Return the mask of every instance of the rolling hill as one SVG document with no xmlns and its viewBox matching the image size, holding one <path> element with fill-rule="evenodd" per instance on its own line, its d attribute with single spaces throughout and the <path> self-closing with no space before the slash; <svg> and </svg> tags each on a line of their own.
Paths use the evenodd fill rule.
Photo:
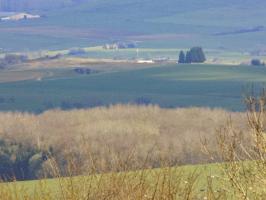
<svg viewBox="0 0 266 200">
<path fill-rule="evenodd" d="M 44 78 L 41 82 L 35 79 L 31 80 L 0 84 L 0 91 L 1 95 L 0 110 L 6 110 L 36 112 L 41 112 L 46 110 L 60 107 L 64 109 L 91 107 L 109 105 L 122 103 L 123 104 L 133 103 L 134 104 L 156 104 L 166 108 L 179 107 L 192 107 L 196 106 L 201 107 L 222 108 L 235 111 L 242 111 L 246 108 L 242 103 L 244 89 L 248 89 L 251 84 L 260 85 L 266 81 L 266 69 L 262 67 L 255 68 L 250 66 L 201 65 L 176 65 L 170 64 L 151 68 L 98 73 L 89 75 L 78 75 L 74 73 L 72 69 L 60 69 L 62 76 L 56 78 L 56 70 L 50 70 L 50 73 L 55 73 L 53 77 Z"/>
</svg>

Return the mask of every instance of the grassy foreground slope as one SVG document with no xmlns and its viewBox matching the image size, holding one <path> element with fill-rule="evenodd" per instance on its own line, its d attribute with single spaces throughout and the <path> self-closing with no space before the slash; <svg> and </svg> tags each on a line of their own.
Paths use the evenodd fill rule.
<svg viewBox="0 0 266 200">
<path fill-rule="evenodd" d="M 223 169 L 218 165 L 211 164 L 207 165 L 195 165 L 172 168 L 151 169 L 132 172 L 113 173 L 84 176 L 38 180 L 30 181 L 7 183 L 0 183 L 0 199 L 2 200 L 3 195 L 8 195 L 4 197 L 16 200 L 19 199 L 45 199 L 49 200 L 56 199 L 69 199 L 73 200 L 78 199 L 89 199 L 100 198 L 115 199 L 124 197 L 139 199 L 182 199 L 188 196 L 188 199 L 195 198 L 203 198 L 207 196 L 211 187 L 216 196 L 221 196 L 225 187 L 223 180 L 219 178 L 223 175 Z M 229 196 L 230 192 L 227 191 Z"/>
<path fill-rule="evenodd" d="M 93 74 L 86 76 L 71 74 L 72 69 L 66 69 L 66 77 L 49 77 L 40 81 L 32 80 L 0 84 L 0 96 L 3 100 L 0 104 L 0 110 L 14 110 L 23 111 L 40 112 L 48 109 L 60 107 L 64 109 L 100 106 L 121 103 L 129 103 L 146 104 L 148 103 L 157 104 L 163 107 L 189 107 L 194 106 L 207 107 L 220 107 L 232 110 L 243 110 L 241 99 L 246 87 L 250 84 L 260 84 L 266 81 L 266 69 L 258 67 L 244 66 L 201 65 L 178 65 L 164 65 L 152 68 Z"/>
</svg>

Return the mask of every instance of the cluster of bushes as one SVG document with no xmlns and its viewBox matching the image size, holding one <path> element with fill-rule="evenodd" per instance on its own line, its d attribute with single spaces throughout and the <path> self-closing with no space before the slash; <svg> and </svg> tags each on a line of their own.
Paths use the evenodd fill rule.
<svg viewBox="0 0 266 200">
<path fill-rule="evenodd" d="M 63 110 L 77 109 L 88 108 L 95 107 L 103 105 L 101 101 L 93 99 L 92 99 L 90 100 L 89 100 L 85 102 L 80 102 L 66 101 L 66 100 L 61 102 L 60 107 Z"/>
<path fill-rule="evenodd" d="M 82 67 L 76 67 L 75 69 L 74 67 L 74 72 L 78 73 L 79 74 L 83 74 L 88 75 L 94 73 L 98 73 L 98 71 L 88 68 Z"/>
<path fill-rule="evenodd" d="M 19 142 L 15 142 L 12 140 L 4 139 L 0 139 L 0 179 L 5 180 L 11 180 L 15 179 L 17 180 L 34 179 L 38 177 L 41 173 L 42 165 L 47 159 L 47 153 L 29 144 L 24 144 Z"/>
<path fill-rule="evenodd" d="M 191 48 L 189 51 L 188 50 L 185 54 L 184 51 L 181 51 L 179 55 L 178 63 L 182 64 L 183 63 L 204 63 L 206 61 L 206 57 L 202 48 L 200 47 L 195 47 Z"/>
<path fill-rule="evenodd" d="M 75 48 L 70 50 L 69 49 L 68 55 L 73 56 L 78 56 L 86 54 L 86 51 L 84 49 L 80 48 Z"/>
<path fill-rule="evenodd" d="M 62 54 L 59 53 L 55 55 L 47 55 L 37 58 L 36 60 L 40 61 L 53 60 L 58 59 L 62 57 Z"/>
<path fill-rule="evenodd" d="M 151 99 L 147 97 L 140 97 L 136 99 L 135 98 L 135 103 L 138 105 L 148 105 L 152 103 Z"/>
<path fill-rule="evenodd" d="M 252 59 L 251 61 L 251 65 L 256 66 L 265 66 L 265 63 L 259 59 Z"/>
<path fill-rule="evenodd" d="M 86 98 L 84 99 L 79 100 L 81 101 L 64 100 L 58 103 L 50 102 L 51 101 L 43 102 L 42 104 L 42 108 L 36 111 L 35 113 L 42 113 L 48 110 L 55 109 L 67 110 L 76 109 L 81 109 L 92 108 L 102 106 L 104 105 L 102 101 L 96 98 Z"/>
<path fill-rule="evenodd" d="M 0 97 L 0 104 L 3 103 L 14 103 L 15 102 L 15 98 L 13 97 L 8 98 Z"/>
<path fill-rule="evenodd" d="M 28 57 L 24 55 L 11 54 L 7 54 L 3 57 L 5 58 L 0 59 L 0 68 L 4 68 L 10 65 L 13 65 L 25 62 L 28 60 Z"/>
</svg>

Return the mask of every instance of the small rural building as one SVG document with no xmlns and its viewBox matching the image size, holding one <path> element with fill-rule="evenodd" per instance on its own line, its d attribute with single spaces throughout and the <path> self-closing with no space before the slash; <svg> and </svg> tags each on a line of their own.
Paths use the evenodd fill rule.
<svg viewBox="0 0 266 200">
<path fill-rule="evenodd" d="M 112 49 L 110 50 L 114 49 L 116 50 L 119 49 L 127 49 L 136 48 L 136 44 L 132 42 L 127 42 L 129 43 L 125 42 L 117 42 L 119 43 L 107 44 L 103 45 L 103 49 L 109 50 Z"/>
<path fill-rule="evenodd" d="M 5 17 L 3 17 L 2 16 L 1 21 L 16 21 L 28 19 L 36 19 L 42 17 L 39 15 L 33 15 L 26 13 L 19 13 L 17 14 Z"/>
</svg>

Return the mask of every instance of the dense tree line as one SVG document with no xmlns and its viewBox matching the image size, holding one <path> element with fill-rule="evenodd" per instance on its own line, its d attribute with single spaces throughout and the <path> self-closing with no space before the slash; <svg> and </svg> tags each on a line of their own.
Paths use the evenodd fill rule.
<svg viewBox="0 0 266 200">
<path fill-rule="evenodd" d="M 188 51 L 186 53 L 183 51 L 181 51 L 179 55 L 179 59 L 178 62 L 182 64 L 183 63 L 204 63 L 206 61 L 206 57 L 204 52 L 202 48 L 200 47 L 194 47 L 192 48 Z"/>
</svg>

